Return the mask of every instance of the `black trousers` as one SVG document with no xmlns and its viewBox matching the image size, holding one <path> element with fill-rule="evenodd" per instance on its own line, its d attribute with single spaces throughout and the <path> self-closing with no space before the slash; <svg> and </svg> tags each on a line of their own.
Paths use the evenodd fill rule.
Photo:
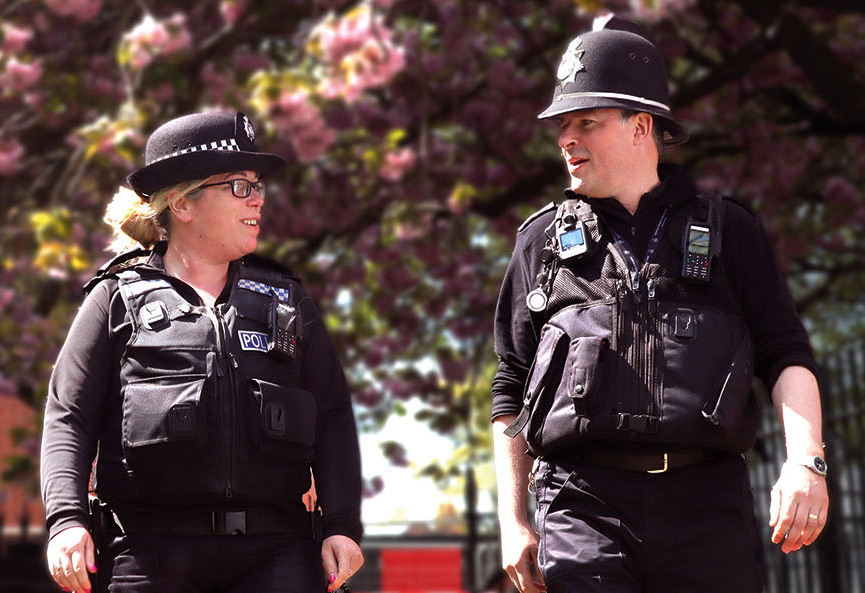
<svg viewBox="0 0 865 593">
<path fill-rule="evenodd" d="M 296 535 L 246 535 L 228 536 L 206 535 L 199 536 L 126 534 L 115 537 L 100 556 L 97 591 L 120 593 L 325 593 L 326 587 L 319 545 L 310 538 Z"/>
<path fill-rule="evenodd" d="M 661 474 L 628 471 L 574 463 L 541 462 L 535 477 L 538 498 L 539 562 L 549 593 L 759 593 L 763 588 L 762 552 L 745 461 L 739 456 L 729 456 Z"/>
</svg>

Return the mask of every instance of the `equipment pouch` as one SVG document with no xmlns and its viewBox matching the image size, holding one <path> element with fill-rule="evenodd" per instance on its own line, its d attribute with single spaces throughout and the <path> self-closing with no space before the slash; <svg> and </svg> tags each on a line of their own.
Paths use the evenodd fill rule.
<svg viewBox="0 0 865 593">
<path fill-rule="evenodd" d="M 530 451 L 533 455 L 542 455 L 576 443 L 580 437 L 592 396 L 597 390 L 597 384 L 601 376 L 599 367 L 602 353 L 608 343 L 606 339 L 598 336 L 584 336 L 571 339 L 565 331 L 557 326 L 548 324 L 543 328 L 533 365 L 529 374 L 524 402 L 525 410 L 508 430 L 522 429 Z"/>
<path fill-rule="evenodd" d="M 316 432 L 317 405 L 312 393 L 298 388 L 282 386 L 260 379 L 252 379 L 252 404 L 255 408 L 250 415 L 251 423 L 250 428 L 252 440 L 259 452 L 266 457 L 280 459 L 311 459 Z"/>
<path fill-rule="evenodd" d="M 576 445 L 583 431 L 591 398 L 597 387 L 600 376 L 600 359 L 607 342 L 604 338 L 593 336 L 575 338 L 569 342 L 567 350 L 559 347 L 561 361 L 553 358 L 546 384 L 533 409 L 526 436 L 531 451 L 541 454 Z"/>
<path fill-rule="evenodd" d="M 746 414 L 746 409 L 750 401 L 754 399 L 750 392 L 750 385 L 753 374 L 753 360 L 751 342 L 747 336 L 743 336 L 738 345 L 734 356 L 724 376 L 723 381 L 713 397 L 708 399 L 702 409 L 702 416 L 708 422 L 726 432 L 730 431 L 742 422 L 747 422 L 749 417 L 758 418 L 756 414 Z M 743 397 L 742 393 L 748 393 L 748 397 Z"/>
</svg>

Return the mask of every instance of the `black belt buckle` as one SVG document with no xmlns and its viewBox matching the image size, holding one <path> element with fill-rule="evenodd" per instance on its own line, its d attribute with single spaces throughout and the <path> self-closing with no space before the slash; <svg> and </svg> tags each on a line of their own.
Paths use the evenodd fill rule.
<svg viewBox="0 0 865 593">
<path fill-rule="evenodd" d="M 246 511 L 216 511 L 212 513 L 213 525 L 213 532 L 218 535 L 246 535 L 247 531 Z"/>
</svg>

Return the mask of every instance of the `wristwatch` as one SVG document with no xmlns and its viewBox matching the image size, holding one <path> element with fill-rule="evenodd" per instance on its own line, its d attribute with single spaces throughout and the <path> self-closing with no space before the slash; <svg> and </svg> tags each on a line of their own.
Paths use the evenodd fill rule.
<svg viewBox="0 0 865 593">
<path fill-rule="evenodd" d="M 808 467 L 812 471 L 821 476 L 826 476 L 828 467 L 826 461 L 820 456 L 806 456 L 788 460 L 788 462 Z"/>
</svg>

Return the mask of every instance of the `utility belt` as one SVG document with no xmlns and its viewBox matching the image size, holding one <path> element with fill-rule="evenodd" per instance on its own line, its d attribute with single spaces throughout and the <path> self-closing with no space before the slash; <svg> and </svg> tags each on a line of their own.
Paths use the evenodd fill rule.
<svg viewBox="0 0 865 593">
<path fill-rule="evenodd" d="M 112 531 L 116 534 L 214 535 L 291 535 L 314 538 L 320 529 L 317 519 L 318 513 L 300 512 L 296 513 L 265 507 L 257 507 L 245 509 L 189 510 L 136 510 L 113 511 L 104 503 L 99 503 L 99 513 L 102 532 Z"/>
<path fill-rule="evenodd" d="M 574 458 L 585 464 L 620 470 L 658 474 L 734 456 L 735 454 L 709 449 L 697 449 L 643 450 L 610 446 L 588 446 L 578 450 L 573 454 Z"/>
</svg>

